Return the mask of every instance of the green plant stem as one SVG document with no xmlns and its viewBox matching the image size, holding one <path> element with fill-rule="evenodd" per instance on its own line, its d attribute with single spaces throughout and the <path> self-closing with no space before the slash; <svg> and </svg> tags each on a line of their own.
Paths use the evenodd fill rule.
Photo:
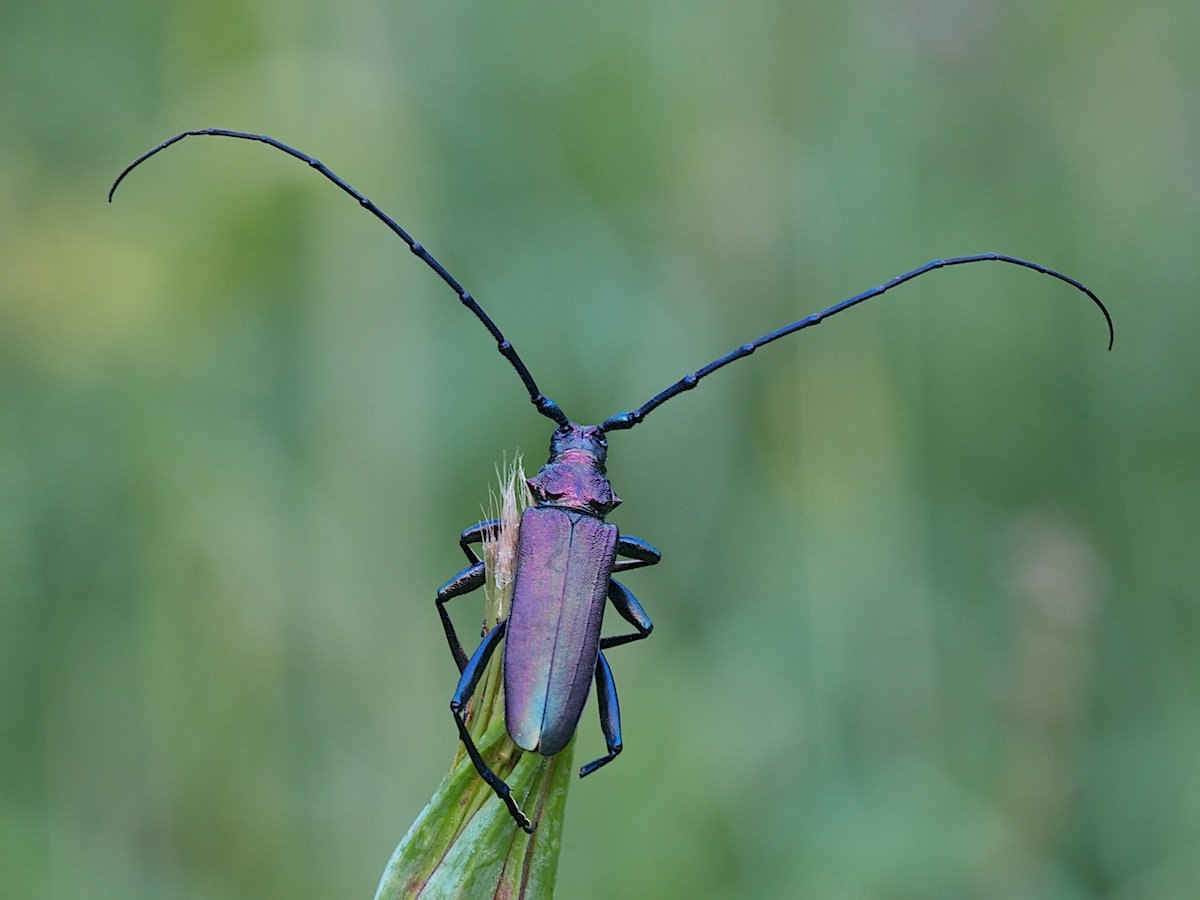
<svg viewBox="0 0 1200 900">
<path fill-rule="evenodd" d="M 494 655 L 472 699 L 467 716 L 468 729 L 480 751 L 498 776 L 506 780 L 536 828 L 532 835 L 521 830 L 477 772 L 460 744 L 451 769 L 392 855 L 377 888 L 376 900 L 455 898 L 551 898 L 554 892 L 567 793 L 573 766 L 574 740 L 552 758 L 522 751 L 513 744 L 505 729 L 501 664 L 502 654 Z M 501 486 L 499 531 L 484 542 L 484 557 L 488 572 L 486 620 L 489 628 L 505 617 L 511 598 L 520 512 L 529 503 L 519 459 L 506 469 Z"/>
</svg>

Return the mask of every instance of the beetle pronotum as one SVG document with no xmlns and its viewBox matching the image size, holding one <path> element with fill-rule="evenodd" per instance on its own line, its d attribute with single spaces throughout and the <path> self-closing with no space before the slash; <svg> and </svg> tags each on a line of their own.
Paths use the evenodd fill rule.
<svg viewBox="0 0 1200 900">
<path fill-rule="evenodd" d="M 492 519 L 463 530 L 459 543 L 470 564 L 438 589 L 435 603 L 460 676 L 450 707 L 461 738 L 476 769 L 524 830 L 531 833 L 535 826 L 519 806 L 510 789 L 481 756 L 465 726 L 464 711 L 484 669 L 502 639 L 506 727 L 517 747 L 549 756 L 561 751 L 574 733 L 594 677 L 607 754 L 581 767 L 581 778 L 611 761 L 622 749 L 621 725 L 615 684 L 603 650 L 648 637 L 653 624 L 634 596 L 612 574 L 658 563 L 661 553 L 644 541 L 621 533 L 604 518 L 621 502 L 605 476 L 606 433 L 633 428 L 663 403 L 695 387 L 702 379 L 767 344 L 811 326 L 936 269 L 988 261 L 1017 265 L 1057 279 L 1086 294 L 1105 316 L 1110 350 L 1115 336 L 1110 314 L 1098 297 L 1078 280 L 1034 262 L 1002 254 L 986 253 L 935 260 L 738 347 L 671 384 L 637 408 L 608 417 L 598 425 L 574 424 L 554 401 L 541 392 L 518 353 L 479 304 L 439 262 L 386 213 L 316 159 L 268 136 L 221 129 L 202 129 L 177 134 L 138 157 L 120 173 L 109 191 L 109 201 L 124 178 L 145 160 L 189 136 L 220 136 L 264 143 L 307 163 L 385 224 L 448 285 L 497 342 L 498 350 L 518 374 L 536 410 L 555 423 L 548 462 L 528 483 L 535 502 L 521 516 L 513 597 L 509 616 L 488 632 L 470 658 L 463 649 L 444 604 L 481 587 L 485 580 L 484 564 L 473 550 L 498 523 Z M 631 633 L 600 637 L 606 599 L 634 629 Z"/>
</svg>

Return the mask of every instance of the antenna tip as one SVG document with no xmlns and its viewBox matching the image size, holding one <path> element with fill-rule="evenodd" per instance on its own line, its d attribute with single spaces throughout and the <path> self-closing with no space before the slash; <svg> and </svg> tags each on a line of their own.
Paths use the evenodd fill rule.
<svg viewBox="0 0 1200 900">
<path fill-rule="evenodd" d="M 1112 351 L 1115 339 L 1115 327 L 1110 313 L 1105 305 L 1093 293 L 1092 298 L 1100 308 L 1105 318 L 1108 330 L 1108 343 L 1107 350 Z"/>
<path fill-rule="evenodd" d="M 114 180 L 109 189 L 107 195 L 108 202 L 112 203 L 116 191 L 119 186 L 132 168 L 132 166 L 129 166 Z"/>
</svg>

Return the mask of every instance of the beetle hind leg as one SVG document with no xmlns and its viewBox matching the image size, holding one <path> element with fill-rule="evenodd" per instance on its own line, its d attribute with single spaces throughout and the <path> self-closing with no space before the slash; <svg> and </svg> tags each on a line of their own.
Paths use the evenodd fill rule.
<svg viewBox="0 0 1200 900">
<path fill-rule="evenodd" d="M 607 754 L 583 766 L 580 771 L 580 778 L 585 777 L 613 760 L 623 750 L 619 704 L 614 679 L 602 650 L 647 638 L 653 630 L 653 623 L 632 593 L 617 581 L 610 579 L 607 596 L 620 616 L 636 628 L 635 632 L 601 638 L 595 673 L 595 679 L 601 726 L 608 750 Z M 638 542 L 633 546 L 643 556 L 635 565 L 653 565 L 657 560 L 657 551 L 649 545 L 632 538 L 622 538 L 627 542 Z"/>
<path fill-rule="evenodd" d="M 580 778 L 585 777 L 613 760 L 623 750 L 619 704 L 615 684 L 611 670 L 602 652 L 598 656 L 595 673 L 600 720 L 608 751 L 606 755 L 580 767 Z"/>
<path fill-rule="evenodd" d="M 534 832 L 534 825 L 513 797 L 510 786 L 493 771 L 482 758 L 467 728 L 464 716 L 466 707 L 491 657 L 504 634 L 507 621 L 498 624 L 487 634 L 463 669 L 450 706 L 462 743 L 481 778 L 487 783 L 506 806 L 508 811 L 519 827 L 527 833 Z"/>
</svg>

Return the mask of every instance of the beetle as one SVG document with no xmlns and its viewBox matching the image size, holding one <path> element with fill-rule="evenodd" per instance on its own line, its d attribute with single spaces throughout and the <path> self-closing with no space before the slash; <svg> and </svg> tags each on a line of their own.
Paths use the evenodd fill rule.
<svg viewBox="0 0 1200 900">
<path fill-rule="evenodd" d="M 1089 297 L 1105 316 L 1110 351 L 1115 337 L 1112 317 L 1098 296 L 1076 279 L 1037 263 L 1004 254 L 984 253 L 935 260 L 740 346 L 673 383 L 639 407 L 609 417 L 596 426 L 573 423 L 555 402 L 542 393 L 517 351 L 469 292 L 419 243 L 381 209 L 318 160 L 267 135 L 212 128 L 178 133 L 138 157 L 117 176 L 108 193 L 109 202 L 126 176 L 146 160 L 189 136 L 217 136 L 264 143 L 305 163 L 340 188 L 400 237 L 451 289 L 497 342 L 497 349 L 517 373 L 537 412 L 555 422 L 548 462 L 527 482 L 534 500 L 520 518 L 513 596 L 508 616 L 488 632 L 470 657 L 465 653 L 445 606 L 450 600 L 481 588 L 485 580 L 485 565 L 473 549 L 498 526 L 497 520 L 484 520 L 462 531 L 459 542 L 469 564 L 437 591 L 435 605 L 460 676 L 450 707 L 461 739 L 477 771 L 504 804 L 517 825 L 530 834 L 536 826 L 518 805 L 508 784 L 494 773 L 477 749 L 466 727 L 465 709 L 489 660 L 504 639 L 502 663 L 506 729 L 517 747 L 550 757 L 563 749 L 576 730 L 593 679 L 596 685 L 601 726 L 608 753 L 580 768 L 582 778 L 612 761 L 622 750 L 621 723 L 615 683 L 604 650 L 649 637 L 654 626 L 635 596 L 612 576 L 618 573 L 659 563 L 660 551 L 641 539 L 623 534 L 605 518 L 621 501 L 606 477 L 607 434 L 639 425 L 649 413 L 723 367 L 765 346 L 937 269 L 989 261 L 1020 266 L 1065 282 Z M 635 629 L 631 632 L 601 637 L 606 601 Z"/>
</svg>

